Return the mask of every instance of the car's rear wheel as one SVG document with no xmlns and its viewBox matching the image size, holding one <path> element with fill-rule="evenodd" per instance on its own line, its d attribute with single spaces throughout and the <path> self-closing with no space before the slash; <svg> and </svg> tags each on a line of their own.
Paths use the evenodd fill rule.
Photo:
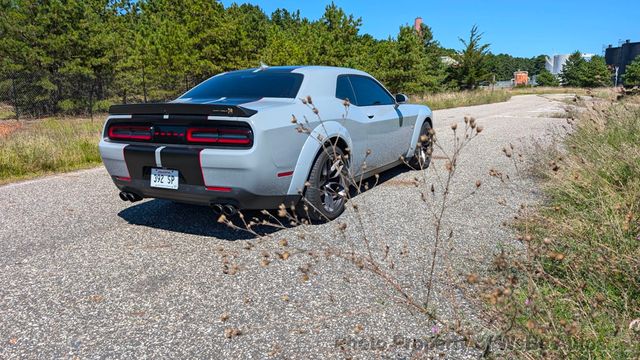
<svg viewBox="0 0 640 360">
<path fill-rule="evenodd" d="M 417 170 L 421 169 L 425 169 L 429 167 L 433 150 L 433 135 L 431 131 L 431 126 L 429 122 L 425 121 L 422 126 L 416 147 L 414 151 L 414 156 L 410 159 L 409 164 L 412 168 Z"/>
<path fill-rule="evenodd" d="M 310 173 L 307 186 L 301 204 L 297 207 L 299 216 L 314 222 L 330 221 L 338 217 L 344 210 L 348 191 L 347 168 L 348 164 L 343 151 L 337 147 L 325 147 L 317 157 L 314 163 Z"/>
</svg>

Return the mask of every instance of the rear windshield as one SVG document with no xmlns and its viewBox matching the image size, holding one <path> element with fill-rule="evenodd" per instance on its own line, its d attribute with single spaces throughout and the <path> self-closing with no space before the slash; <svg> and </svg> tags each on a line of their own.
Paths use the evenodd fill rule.
<svg viewBox="0 0 640 360">
<path fill-rule="evenodd" d="M 207 80 L 185 93 L 181 98 L 205 99 L 217 99 L 222 97 L 233 98 L 260 98 L 264 97 L 287 98 L 295 98 L 303 79 L 303 74 L 292 73 L 261 71 L 257 72 L 249 71 L 238 71 L 216 76 Z"/>
</svg>

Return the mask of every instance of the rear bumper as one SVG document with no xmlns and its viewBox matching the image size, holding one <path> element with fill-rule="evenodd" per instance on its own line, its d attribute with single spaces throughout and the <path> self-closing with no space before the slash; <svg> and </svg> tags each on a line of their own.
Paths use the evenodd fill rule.
<svg viewBox="0 0 640 360">
<path fill-rule="evenodd" d="M 255 146 L 251 149 L 216 149 L 179 146 L 165 146 L 149 144 L 144 145 L 119 143 L 102 140 L 99 147 L 103 162 L 117 187 L 122 191 L 132 192 L 146 198 L 158 198 L 199 205 L 230 204 L 242 209 L 275 209 L 281 204 L 290 205 L 300 199 L 297 194 L 287 194 L 292 176 L 277 176 L 282 172 L 290 169 L 278 168 L 273 162 L 268 151 L 257 151 Z M 175 190 L 152 188 L 150 184 L 150 168 L 165 168 L 179 171 L 180 175 L 179 189 Z M 212 188 L 230 188 L 230 191 L 218 191 L 206 190 Z"/>
<path fill-rule="evenodd" d="M 150 181 L 132 179 L 129 181 L 121 180 L 116 177 L 112 177 L 115 184 L 122 191 L 135 193 L 145 198 L 156 198 L 197 205 L 209 206 L 216 204 L 224 205 L 229 204 L 241 209 L 249 209 L 253 210 L 272 209 L 278 208 L 282 204 L 288 207 L 297 204 L 300 199 L 300 195 L 274 195 L 270 196 L 258 195 L 244 189 L 236 188 L 232 188 L 230 192 L 214 191 L 210 191 L 200 186 L 183 184 L 176 190 L 156 188 L 150 187 Z"/>
</svg>

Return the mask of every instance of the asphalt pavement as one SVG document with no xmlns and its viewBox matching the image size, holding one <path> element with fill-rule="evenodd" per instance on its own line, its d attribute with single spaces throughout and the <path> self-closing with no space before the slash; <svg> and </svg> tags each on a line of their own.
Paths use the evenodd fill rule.
<svg viewBox="0 0 640 360">
<path fill-rule="evenodd" d="M 123 202 L 103 167 L 0 186 L 0 358 L 251 358 L 256 359 L 397 358 L 441 354 L 448 358 L 477 358 L 479 351 L 458 343 L 446 348 L 428 348 L 429 340 L 445 334 L 446 325 L 461 317 L 463 323 L 480 330 L 484 327 L 481 308 L 473 294 L 462 292 L 456 286 L 468 273 L 486 270 L 493 256 L 504 246 L 518 246 L 511 229 L 502 225 L 513 218 L 520 203 L 537 201 L 539 194 L 530 178 L 515 178 L 516 185 L 507 189 L 489 174 L 490 169 L 513 170 L 502 150 L 505 145 L 547 140 L 565 120 L 553 117 L 564 105 L 545 96 L 517 96 L 504 103 L 435 111 L 435 128 L 446 149 L 451 144 L 450 125 L 457 122 L 462 129 L 464 116 L 473 116 L 485 131 L 464 150 L 451 191 L 453 202 L 446 211 L 445 228 L 453 233 L 447 260 L 439 260 L 430 304 L 438 320 L 431 320 L 400 301 L 397 292 L 383 278 L 329 252 L 338 251 L 366 252 L 365 236 L 382 267 L 404 290 L 422 300 L 426 291 L 424 272 L 431 259 L 434 236 L 430 205 L 423 202 L 413 180 L 421 174 L 398 167 L 381 175 L 381 184 L 355 198 L 359 213 L 350 208 L 337 220 L 328 224 L 277 229 L 261 227 L 262 238 L 218 224 L 211 209 L 149 199 L 135 204 Z M 431 165 L 443 171 L 445 163 L 439 154 Z M 427 181 L 437 183 L 434 173 L 430 172 Z M 483 185 L 471 196 L 478 179 Z M 346 223 L 344 233 L 338 226 Z"/>
</svg>

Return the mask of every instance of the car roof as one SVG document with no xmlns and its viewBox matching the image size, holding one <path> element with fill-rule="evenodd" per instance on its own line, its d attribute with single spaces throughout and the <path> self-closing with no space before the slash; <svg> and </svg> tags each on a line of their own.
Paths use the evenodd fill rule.
<svg viewBox="0 0 640 360">
<path fill-rule="evenodd" d="M 286 72 L 308 74 L 316 73 L 333 74 L 350 74 L 369 75 L 362 71 L 350 68 L 342 67 L 327 66 L 313 65 L 305 65 L 303 66 L 267 66 L 263 68 L 253 68 L 231 71 L 229 72 L 253 72 L 257 71 L 274 72 L 280 72 L 278 73 Z"/>
<path fill-rule="evenodd" d="M 266 66 L 261 68 L 255 68 L 232 71 L 228 73 L 245 73 L 261 71 L 261 72 L 286 73 L 295 73 L 304 75 L 304 79 L 298 93 L 298 97 L 308 95 L 334 97 L 336 89 L 336 78 L 340 75 L 360 75 L 374 78 L 366 72 L 350 68 L 327 66 Z"/>
</svg>

